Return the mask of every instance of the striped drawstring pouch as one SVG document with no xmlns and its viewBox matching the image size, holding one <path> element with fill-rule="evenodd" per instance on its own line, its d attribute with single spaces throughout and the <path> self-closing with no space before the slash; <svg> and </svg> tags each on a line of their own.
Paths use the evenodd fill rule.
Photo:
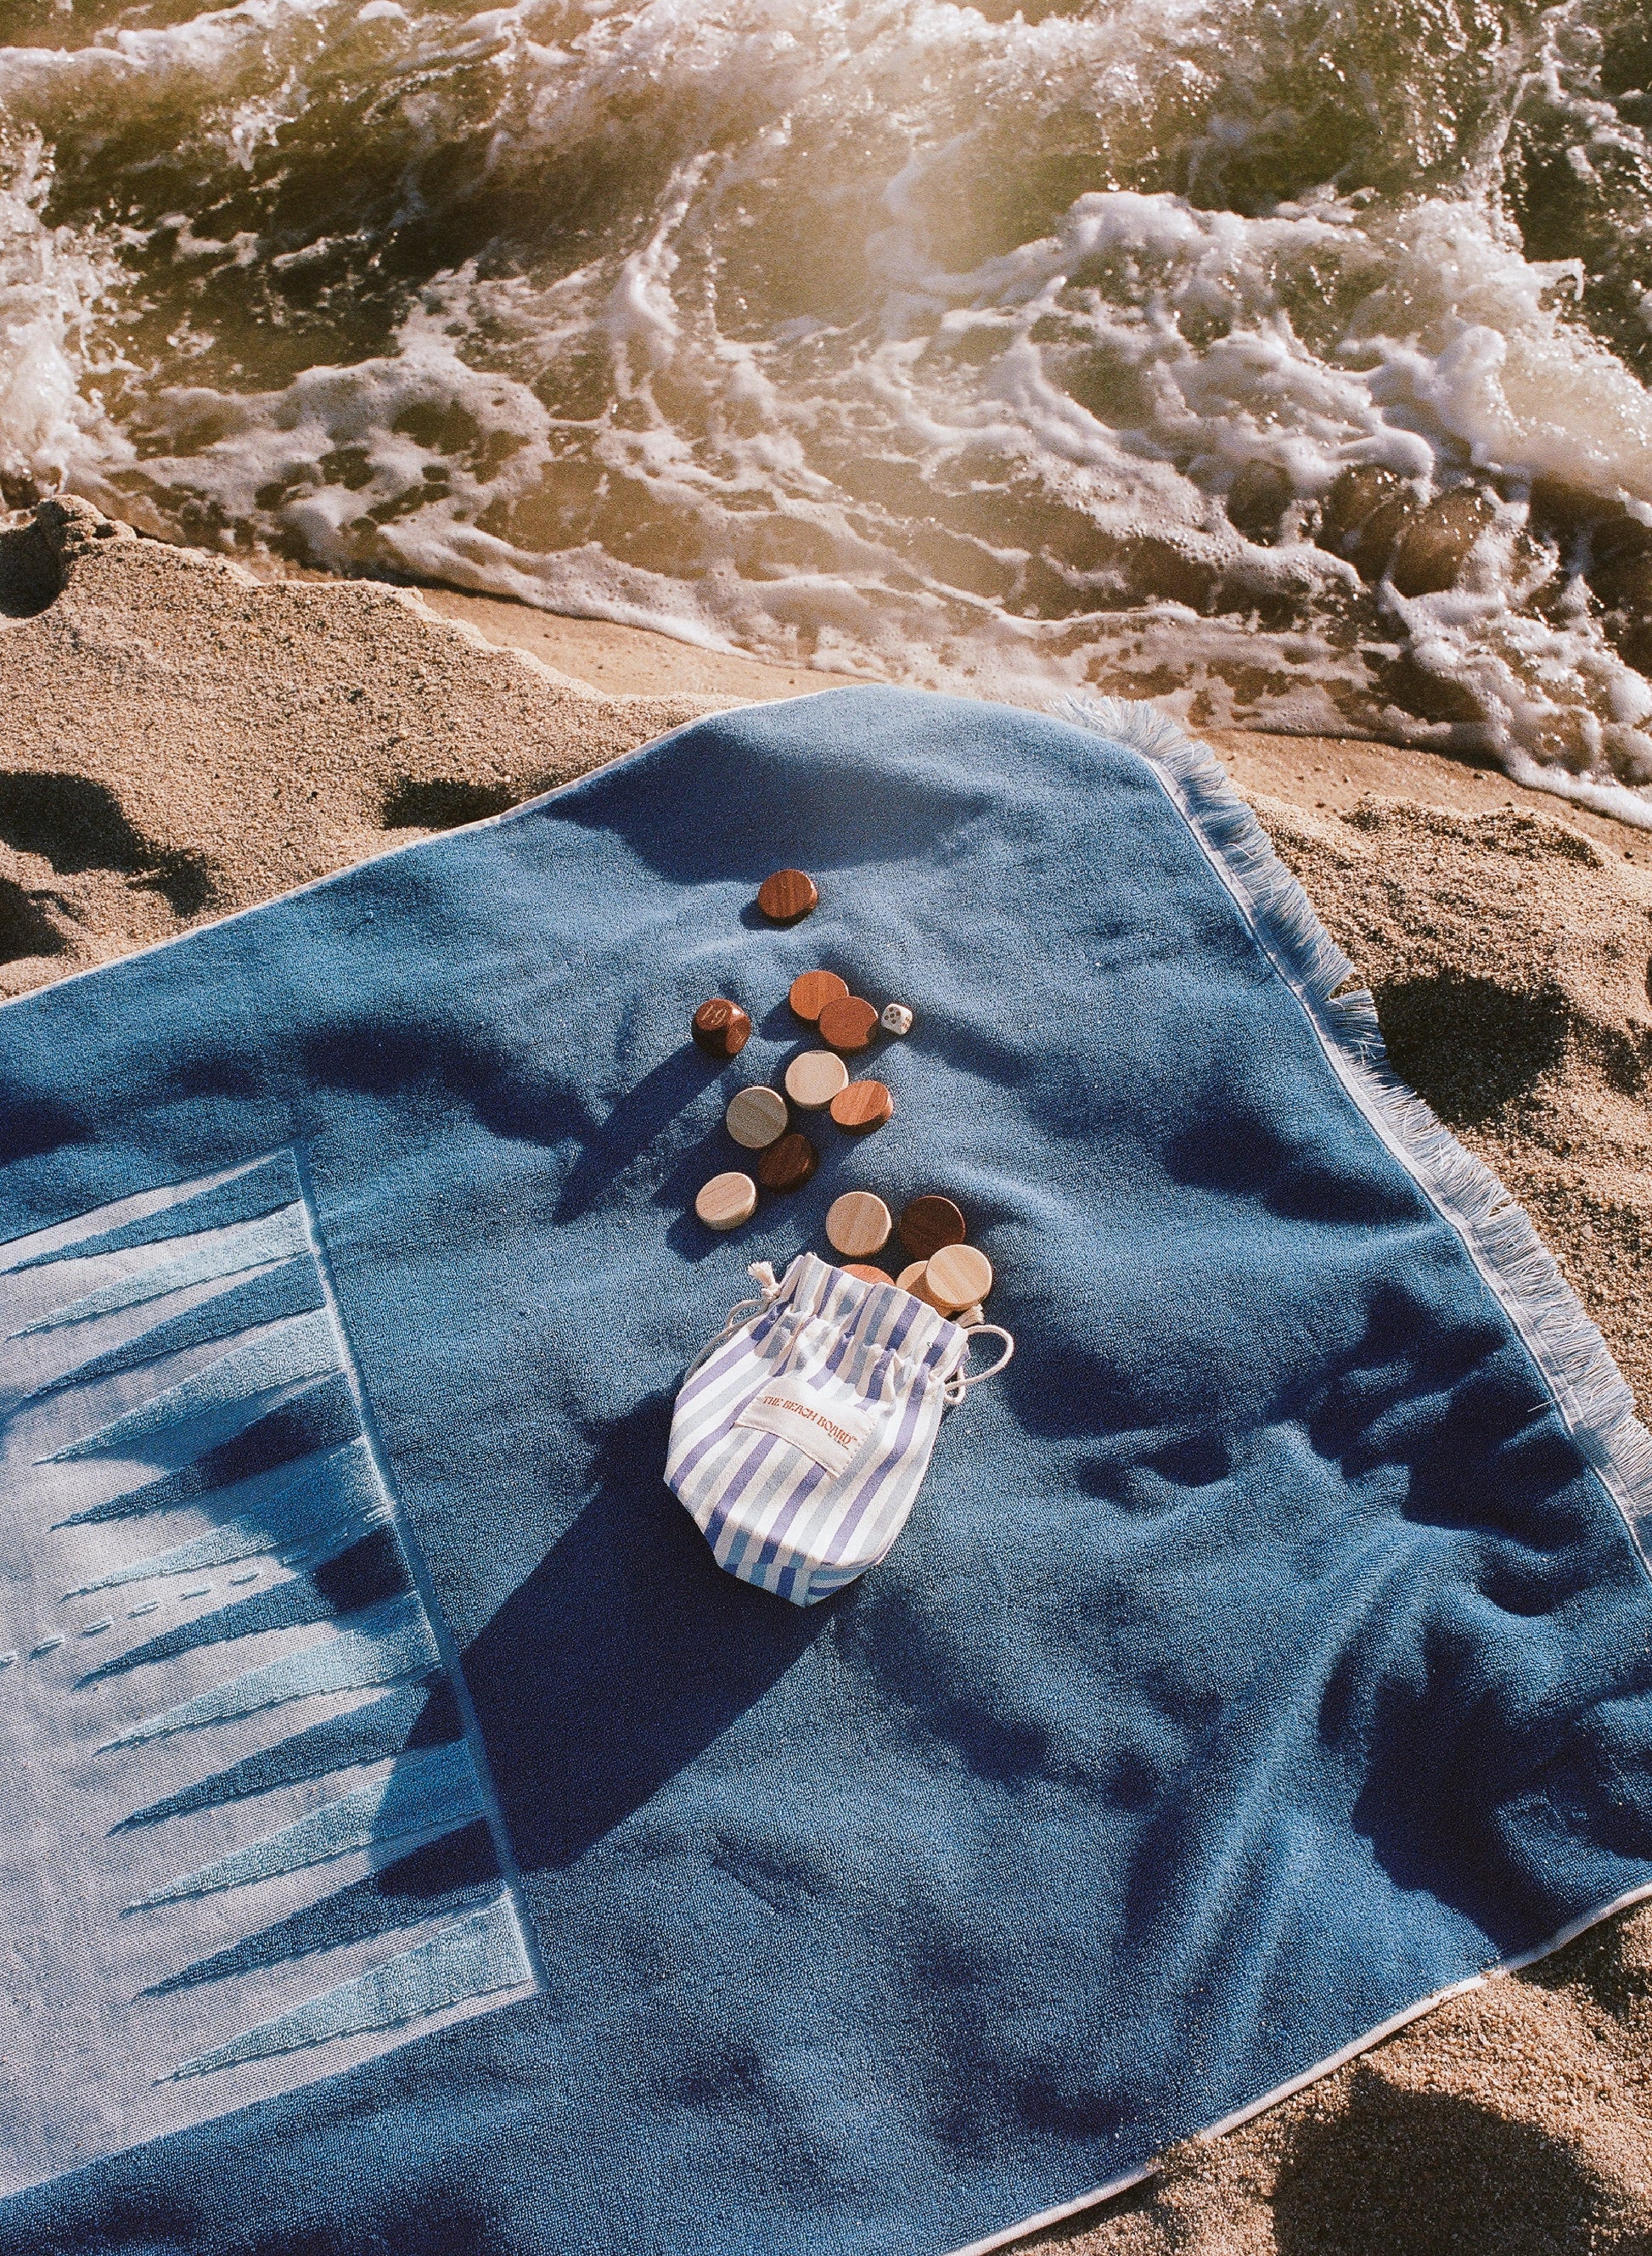
<svg viewBox="0 0 1652 2256">
<path fill-rule="evenodd" d="M 677 1398 L 664 1475 L 728 1572 L 803 1607 L 819 1602 L 882 1560 L 905 1523 L 925 1474 L 944 1408 L 1009 1363 L 1015 1343 L 1000 1326 L 962 1326 L 894 1284 L 871 1284 L 805 1252 L 777 1284 L 767 1263 L 751 1267 L 762 1295 L 735 1308 L 724 1330 L 692 1367 Z M 990 1333 L 1005 1343 L 998 1361 L 980 1374 L 964 1371 L 973 1338 Z"/>
</svg>

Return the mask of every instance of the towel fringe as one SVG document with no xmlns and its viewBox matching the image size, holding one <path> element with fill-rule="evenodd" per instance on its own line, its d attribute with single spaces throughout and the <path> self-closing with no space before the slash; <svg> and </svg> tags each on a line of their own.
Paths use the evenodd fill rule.
<svg viewBox="0 0 1652 2256">
<path fill-rule="evenodd" d="M 1523 1209 L 1494 1173 L 1463 1147 L 1389 1063 L 1374 998 L 1364 988 L 1337 994 L 1355 968 L 1323 927 L 1303 887 L 1279 858 L 1253 813 L 1236 793 L 1214 753 L 1150 705 L 1120 700 L 1074 701 L 1071 711 L 1083 725 L 1146 758 L 1270 959 L 1297 996 L 1345 1089 L 1460 1239 L 1528 1349 L 1571 1436 L 1615 1503 L 1650 1574 L 1642 1526 L 1652 1506 L 1652 1438 L 1635 1414 L 1633 1395 L 1605 1343 Z"/>
</svg>

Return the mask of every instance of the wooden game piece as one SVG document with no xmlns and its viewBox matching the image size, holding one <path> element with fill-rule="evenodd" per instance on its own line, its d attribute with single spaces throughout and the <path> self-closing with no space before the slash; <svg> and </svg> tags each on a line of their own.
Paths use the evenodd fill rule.
<svg viewBox="0 0 1652 2256">
<path fill-rule="evenodd" d="M 856 1054 L 868 1047 L 880 1020 L 876 1007 L 863 998 L 848 994 L 826 1004 L 817 1021 L 820 1039 L 834 1050 Z"/>
<path fill-rule="evenodd" d="M 751 1021 L 746 1011 L 725 998 L 715 997 L 701 1004 L 693 1015 L 691 1029 L 694 1042 L 706 1054 L 723 1061 L 733 1057 L 745 1044 L 752 1033 Z"/>
<path fill-rule="evenodd" d="M 880 1251 L 888 1242 L 893 1228 L 892 1217 L 885 1203 L 873 1193 L 854 1189 L 839 1196 L 827 1210 L 825 1225 L 826 1237 L 835 1251 L 847 1258 L 860 1258 Z"/>
<path fill-rule="evenodd" d="M 757 1203 L 757 1186 L 749 1175 L 733 1170 L 713 1177 L 702 1186 L 695 1200 L 695 1213 L 706 1227 L 721 1231 L 735 1229 L 751 1218 Z"/>
<path fill-rule="evenodd" d="M 726 1126 L 734 1140 L 748 1150 L 763 1150 L 784 1132 L 790 1117 L 785 1100 L 776 1089 L 759 1084 L 740 1089 L 730 1101 L 725 1115 Z"/>
<path fill-rule="evenodd" d="M 784 1075 L 786 1094 L 801 1110 L 824 1110 L 848 1083 L 848 1072 L 841 1059 L 828 1050 L 805 1051 L 792 1060 Z"/>
<path fill-rule="evenodd" d="M 795 923 L 813 911 L 819 899 L 817 885 L 806 873 L 791 868 L 774 872 L 762 883 L 757 896 L 757 906 L 770 921 L 785 926 Z"/>
<path fill-rule="evenodd" d="M 850 1133 L 868 1133 L 889 1120 L 895 1109 L 891 1093 L 881 1081 L 868 1078 L 852 1080 L 830 1101 L 831 1117 L 839 1127 Z"/>
<path fill-rule="evenodd" d="M 800 1188 L 811 1179 L 819 1167 L 819 1154 L 811 1140 L 800 1132 L 791 1130 L 762 1153 L 757 1162 L 757 1179 L 764 1188 L 775 1192 L 788 1192 Z"/>
<path fill-rule="evenodd" d="M 963 1242 L 967 1232 L 963 1215 L 953 1201 L 938 1195 L 925 1195 L 914 1199 L 903 1209 L 898 1226 L 902 1244 L 915 1260 L 924 1260 L 945 1245 Z"/>
</svg>

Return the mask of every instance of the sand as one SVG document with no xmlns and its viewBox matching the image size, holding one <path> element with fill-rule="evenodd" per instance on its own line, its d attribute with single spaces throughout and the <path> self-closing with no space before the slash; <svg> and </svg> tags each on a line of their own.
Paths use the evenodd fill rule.
<svg viewBox="0 0 1652 2256">
<path fill-rule="evenodd" d="M 434 617 L 411 593 L 363 582 L 259 583 L 226 562 L 122 533 L 84 504 L 42 504 L 39 522 L 15 519 L 0 537 L 0 699 L 6 774 L 0 794 L 0 992 L 11 992 L 280 892 L 424 830 L 476 818 L 575 775 L 734 695 L 607 695 L 517 650 L 494 648 L 471 628 Z"/>
<path fill-rule="evenodd" d="M 72 502 L 0 522 L 0 993 L 17 993 L 568 779 L 703 709 L 828 687 L 835 678 L 698 649 L 637 630 L 552 617 L 484 598 L 308 579 L 262 585 L 225 562 L 131 537 Z M 1529 1208 L 1642 1400 L 1652 1405 L 1651 841 L 1461 764 L 1365 743 L 1222 735 L 1213 740 L 1332 932 L 1370 983 L 1401 1069 Z M 1652 1908 L 1611 1920 L 1536 1970 L 1484 1984 L 1236 2133 L 1177 2151 L 1145 2187 L 1025 2246 L 1110 2256 L 1416 2256 L 1652 2250 Z"/>
</svg>

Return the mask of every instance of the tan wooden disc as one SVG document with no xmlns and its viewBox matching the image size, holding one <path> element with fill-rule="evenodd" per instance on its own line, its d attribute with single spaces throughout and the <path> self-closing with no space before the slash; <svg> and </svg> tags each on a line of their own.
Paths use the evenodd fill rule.
<svg viewBox="0 0 1652 2256">
<path fill-rule="evenodd" d="M 825 1222 L 826 1234 L 833 1249 L 847 1258 L 859 1259 L 880 1251 L 888 1242 L 893 1229 L 893 1220 L 884 1202 L 869 1192 L 856 1190 L 843 1194 L 829 1207 Z"/>
<path fill-rule="evenodd" d="M 925 1273 L 928 1264 L 924 1261 L 914 1261 L 900 1272 L 896 1280 L 899 1287 L 931 1306 L 935 1306 L 925 1287 Z"/>
<path fill-rule="evenodd" d="M 817 1110 L 826 1107 L 848 1083 L 848 1072 L 840 1057 L 826 1049 L 802 1052 L 788 1067 L 784 1078 L 786 1095 L 803 1110 Z"/>
<path fill-rule="evenodd" d="M 748 1150 L 763 1150 L 784 1132 L 790 1120 L 785 1100 L 778 1091 L 762 1084 L 747 1087 L 736 1092 L 725 1112 L 726 1125 L 733 1139 Z"/>
<path fill-rule="evenodd" d="M 805 1024 L 815 1025 L 826 1005 L 848 995 L 848 985 L 838 974 L 818 969 L 801 974 L 791 983 L 788 997 L 789 1005 L 794 1016 Z"/>
<path fill-rule="evenodd" d="M 831 1100 L 830 1111 L 835 1124 L 850 1133 L 868 1133 L 892 1117 L 895 1107 L 891 1093 L 881 1081 L 867 1078 L 852 1081 Z"/>
<path fill-rule="evenodd" d="M 742 1172 L 733 1171 L 718 1174 L 703 1185 L 695 1199 L 695 1211 L 700 1221 L 712 1230 L 725 1230 L 735 1229 L 751 1218 L 757 1204 L 757 1187 L 751 1178 Z"/>
<path fill-rule="evenodd" d="M 962 1243 L 943 1246 L 927 1258 L 925 1281 L 929 1296 L 950 1313 L 984 1301 L 992 1289 L 995 1276 L 991 1263 L 980 1249 Z"/>
<path fill-rule="evenodd" d="M 873 1265 L 849 1260 L 841 1265 L 846 1273 L 870 1284 L 895 1285 L 896 1280 L 887 1272 Z"/>
</svg>

